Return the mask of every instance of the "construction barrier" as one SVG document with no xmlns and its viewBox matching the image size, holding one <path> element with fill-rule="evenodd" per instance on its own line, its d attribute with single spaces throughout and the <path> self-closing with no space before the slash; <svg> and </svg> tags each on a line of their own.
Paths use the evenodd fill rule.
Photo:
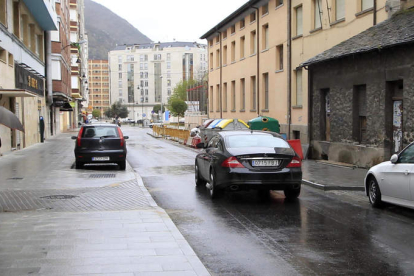
<svg viewBox="0 0 414 276">
<path fill-rule="evenodd" d="M 195 148 L 197 147 L 195 146 L 199 143 L 201 143 L 201 138 L 197 136 L 192 139 L 192 143 L 191 146 Z"/>
<path fill-rule="evenodd" d="M 190 135 L 190 130 L 171 128 L 173 127 L 159 126 L 153 126 L 153 133 L 157 136 L 161 136 L 166 139 L 170 139 L 184 144 L 187 140 Z"/>
</svg>

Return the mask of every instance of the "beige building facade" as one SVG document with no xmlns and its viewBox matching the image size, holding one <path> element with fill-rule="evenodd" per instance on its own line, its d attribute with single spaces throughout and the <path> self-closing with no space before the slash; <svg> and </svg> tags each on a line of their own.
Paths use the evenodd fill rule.
<svg viewBox="0 0 414 276">
<path fill-rule="evenodd" d="M 0 124 L 0 136 L 2 143 L 0 154 L 28 147 L 37 143 L 41 142 L 40 124 L 45 125 L 44 136 L 49 137 L 46 129 L 49 124 L 45 93 L 46 64 L 45 51 L 45 31 L 57 30 L 57 19 L 54 1 L 21 1 L 3 0 L 0 4 L 0 105 L 14 113 L 24 126 L 25 132 L 10 129 Z"/>
<path fill-rule="evenodd" d="M 110 109 L 110 102 L 109 69 L 107 60 L 90 60 L 89 63 L 89 101 L 88 112 L 92 113 L 93 110 L 98 109 L 101 113 L 101 117 L 103 117 L 105 110 Z"/>
<path fill-rule="evenodd" d="M 301 139 L 302 143 L 309 143 L 308 130 L 309 117 L 308 112 L 308 71 L 299 68 L 301 63 L 314 56 L 388 18 L 391 7 L 398 5 L 397 1 L 375 0 L 271 0 L 250 0 L 200 38 L 208 40 L 209 72 L 209 118 L 238 118 L 247 121 L 258 116 L 269 116 L 279 120 L 282 133 L 286 133 L 288 138 Z"/>
</svg>

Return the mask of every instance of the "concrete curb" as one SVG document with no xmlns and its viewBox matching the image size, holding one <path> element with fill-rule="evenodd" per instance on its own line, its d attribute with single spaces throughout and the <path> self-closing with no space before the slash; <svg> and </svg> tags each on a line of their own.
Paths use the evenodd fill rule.
<svg viewBox="0 0 414 276">
<path fill-rule="evenodd" d="M 302 179 L 302 184 L 318 189 L 326 191 L 336 190 L 359 191 L 365 191 L 365 188 L 362 186 L 333 186 L 329 185 L 321 184 L 314 182 L 308 180 Z"/>
</svg>

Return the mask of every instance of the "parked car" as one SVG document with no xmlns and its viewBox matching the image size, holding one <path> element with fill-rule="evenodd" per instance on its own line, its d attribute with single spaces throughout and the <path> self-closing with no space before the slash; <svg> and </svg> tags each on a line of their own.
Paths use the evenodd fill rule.
<svg viewBox="0 0 414 276">
<path fill-rule="evenodd" d="M 271 132 L 255 131 L 245 130 L 247 131 L 220 131 L 206 144 L 201 142 L 196 147 L 205 149 L 195 157 L 195 181 L 197 186 L 205 185 L 209 188 L 211 197 L 215 198 L 220 195 L 223 191 L 258 190 L 262 194 L 268 194 L 270 190 L 283 190 L 286 198 L 296 198 L 300 195 L 302 177 L 301 160 L 291 147 L 279 134 Z"/>
<path fill-rule="evenodd" d="M 151 128 L 153 128 L 154 125 L 159 126 L 161 126 L 163 122 L 162 120 L 157 120 L 155 121 L 150 123 L 149 126 Z"/>
<path fill-rule="evenodd" d="M 414 208 L 414 143 L 411 143 L 398 154 L 394 154 L 389 161 L 383 162 L 369 169 L 365 178 L 365 192 L 369 199 L 369 200 L 373 207 L 380 207 L 382 202 L 386 202 L 410 208 Z"/>
<path fill-rule="evenodd" d="M 75 149 L 74 150 L 76 162 L 76 168 L 78 169 L 82 168 L 85 163 L 114 163 L 118 164 L 121 170 L 125 170 L 126 166 L 126 158 L 127 152 L 125 140 L 129 138 L 128 136 L 124 136 L 119 126 L 112 124 L 96 124 L 92 125 L 83 125 L 80 130 L 77 136 L 72 136 L 72 139 L 76 139 Z"/>
</svg>

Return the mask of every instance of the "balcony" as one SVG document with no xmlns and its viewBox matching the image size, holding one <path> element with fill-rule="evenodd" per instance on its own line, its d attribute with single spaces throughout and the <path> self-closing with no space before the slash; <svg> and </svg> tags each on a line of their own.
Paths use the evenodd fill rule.
<svg viewBox="0 0 414 276">
<path fill-rule="evenodd" d="M 23 0 L 23 1 L 36 21 L 44 31 L 58 30 L 57 25 L 57 17 L 56 12 L 52 9 L 51 2 L 47 0 Z"/>
</svg>

